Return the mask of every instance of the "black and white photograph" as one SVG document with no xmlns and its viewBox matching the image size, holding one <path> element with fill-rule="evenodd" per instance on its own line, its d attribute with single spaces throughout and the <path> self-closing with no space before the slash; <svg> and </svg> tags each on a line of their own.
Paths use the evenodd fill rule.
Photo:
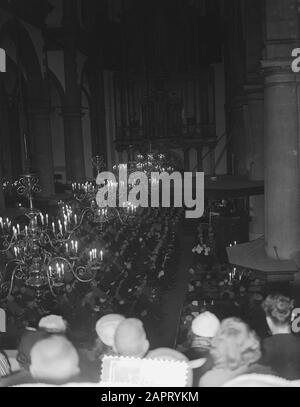
<svg viewBox="0 0 300 407">
<path fill-rule="evenodd" d="M 0 0 L 0 387 L 96 388 L 99 402 L 117 402 L 128 405 L 144 402 L 200 402 L 202 388 L 300 388 L 300 0 Z"/>
</svg>

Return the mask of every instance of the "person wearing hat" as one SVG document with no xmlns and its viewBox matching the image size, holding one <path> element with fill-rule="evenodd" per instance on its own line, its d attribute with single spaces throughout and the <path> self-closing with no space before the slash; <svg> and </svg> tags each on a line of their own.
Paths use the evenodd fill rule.
<svg viewBox="0 0 300 407">
<path fill-rule="evenodd" d="M 191 329 L 189 335 L 190 344 L 190 348 L 184 354 L 191 360 L 206 357 L 209 353 L 211 345 L 212 338 L 214 338 L 220 326 L 220 322 L 218 318 L 212 313 L 207 310 L 194 318 L 191 325 Z"/>
<path fill-rule="evenodd" d="M 190 348 L 184 353 L 190 361 L 193 361 L 193 386 L 198 386 L 200 378 L 203 375 L 213 367 L 213 362 L 210 356 L 211 343 L 217 332 L 220 326 L 220 321 L 214 314 L 208 311 L 205 311 L 193 319 L 189 336 Z"/>
<path fill-rule="evenodd" d="M 110 351 L 113 351 L 114 343 L 114 339 L 116 331 L 120 323 L 124 321 L 125 317 L 119 314 L 109 314 L 100 318 L 97 322 L 95 327 L 97 335 L 99 339 L 106 348 L 107 352 L 106 353 Z"/>
<path fill-rule="evenodd" d="M 114 348 L 116 352 L 119 356 L 124 356 L 142 358 L 147 354 L 150 345 L 147 339 L 146 333 L 144 329 L 143 324 L 139 319 L 132 318 L 128 318 L 121 322 L 118 326 L 115 333 L 114 340 Z"/>
<path fill-rule="evenodd" d="M 97 336 L 94 348 L 92 351 L 92 355 L 91 358 L 85 355 L 80 352 L 80 366 L 81 374 L 85 381 L 92 382 L 99 382 L 101 372 L 102 360 L 105 355 L 116 355 L 114 348 L 114 338 L 116 330 L 118 326 L 121 322 L 125 320 L 125 317 L 119 314 L 107 314 L 100 318 L 97 322 L 95 328 Z"/>
</svg>

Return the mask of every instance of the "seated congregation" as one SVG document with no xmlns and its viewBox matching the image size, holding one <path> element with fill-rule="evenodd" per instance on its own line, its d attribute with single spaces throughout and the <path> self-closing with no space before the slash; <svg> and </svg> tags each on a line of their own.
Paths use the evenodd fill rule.
<svg viewBox="0 0 300 407">
<path fill-rule="evenodd" d="M 185 342 L 177 349 L 160 348 L 155 349 L 151 346 L 142 322 L 135 318 L 126 318 L 119 314 L 108 314 L 100 318 L 96 323 L 94 345 L 89 349 L 76 348 L 72 341 L 72 337 L 67 323 L 61 316 L 49 315 L 41 319 L 37 327 L 27 327 L 21 339 L 16 357 L 17 367 L 2 350 L 0 361 L 0 386 L 67 385 L 71 383 L 76 386 L 89 383 L 90 386 L 101 386 L 101 373 L 103 362 L 107 356 L 113 356 L 145 359 L 157 359 L 163 362 L 171 360 L 186 363 L 188 371 L 186 386 L 195 387 L 282 386 L 300 386 L 300 337 L 294 332 L 298 322 L 295 318 L 293 301 L 284 295 L 270 295 L 263 301 L 262 306 L 269 331 L 268 337 L 260 337 L 241 319 L 233 317 L 220 320 L 212 313 L 207 310 L 194 318 Z"/>
</svg>

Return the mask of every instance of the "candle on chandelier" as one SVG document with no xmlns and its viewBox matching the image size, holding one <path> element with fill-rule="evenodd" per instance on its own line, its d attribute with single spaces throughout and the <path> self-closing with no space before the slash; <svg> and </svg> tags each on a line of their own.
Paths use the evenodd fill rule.
<svg viewBox="0 0 300 407">
<path fill-rule="evenodd" d="M 44 225 L 44 217 L 42 213 L 40 214 L 41 224 Z"/>
<path fill-rule="evenodd" d="M 52 230 L 55 235 L 55 225 L 53 221 L 52 223 Z"/>
<path fill-rule="evenodd" d="M 1 216 L 0 220 L 0 224 L 2 232 L 4 232 L 3 220 Z"/>
<path fill-rule="evenodd" d="M 45 217 L 46 219 L 46 224 L 48 227 L 49 217 L 48 219 L 48 215 L 47 213 Z"/>
<path fill-rule="evenodd" d="M 59 278 L 60 278 L 60 273 L 61 271 L 60 266 L 57 262 L 56 264 L 56 273 Z"/>
<path fill-rule="evenodd" d="M 62 262 L 61 269 L 61 273 L 60 278 L 63 278 L 64 276 L 64 265 Z"/>
<path fill-rule="evenodd" d="M 100 260 L 103 261 L 103 252 L 101 249 L 100 254 Z"/>
<path fill-rule="evenodd" d="M 74 221 L 76 225 L 77 223 L 77 215 L 75 214 L 74 217 Z"/>
<path fill-rule="evenodd" d="M 77 255 L 78 249 L 78 243 L 76 240 L 75 245 L 75 251 Z"/>
<path fill-rule="evenodd" d="M 20 233 L 20 226 L 21 225 L 17 224 L 17 230 L 18 236 Z"/>
<path fill-rule="evenodd" d="M 7 218 L 6 217 L 6 222 L 7 232 L 10 232 L 11 226 L 11 221 Z"/>
<path fill-rule="evenodd" d="M 26 224 L 25 229 L 25 235 L 28 236 L 28 227 Z"/>
</svg>

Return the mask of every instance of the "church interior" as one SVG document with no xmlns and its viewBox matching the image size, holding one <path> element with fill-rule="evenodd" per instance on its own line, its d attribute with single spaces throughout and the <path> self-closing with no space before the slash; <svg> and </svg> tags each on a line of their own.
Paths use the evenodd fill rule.
<svg viewBox="0 0 300 407">
<path fill-rule="evenodd" d="M 0 387 L 23 383 L 60 381 L 44 366 L 31 368 L 42 352 L 42 343 L 49 341 L 48 346 L 72 346 L 78 351 L 82 381 L 91 382 L 103 354 L 139 357 L 168 349 L 174 360 L 198 360 L 203 347 L 210 352 L 203 371 L 198 366 L 188 386 L 220 385 L 237 376 L 227 367 L 217 381 L 217 361 L 207 368 L 213 337 L 221 341 L 232 323 L 237 331 L 247 325 L 247 335 L 258 335 L 256 361 L 272 371 L 244 368 L 240 372 L 260 373 L 283 381 L 277 385 L 300 379 L 300 341 L 295 323 L 300 302 L 300 157 L 300 100 L 299 73 L 292 71 L 293 49 L 300 47 L 299 0 L 0 0 L 0 45 L 4 59 L 0 74 L 0 354 Z M 126 336 L 142 329 L 147 338 L 145 352 L 125 351 L 127 340 L 108 342 L 101 324 L 102 318 L 111 318 L 109 325 Z M 200 218 L 187 217 L 188 201 L 185 182 L 190 175 L 192 197 L 200 188 L 204 207 Z M 118 205 L 99 205 L 100 190 L 105 189 L 104 200 L 121 190 L 128 174 L 131 199 L 118 196 Z M 283 347 L 290 347 L 295 366 L 283 359 L 276 364 L 275 346 L 268 340 L 284 336 Z M 63 320 L 69 344 L 54 344 L 62 338 L 49 335 L 58 333 Z M 216 318 L 219 330 L 208 336 L 199 332 L 205 316 L 205 328 L 212 330 Z M 144 177 L 147 186 L 146 203 L 141 204 Z M 153 179 L 154 174 L 169 176 L 171 182 Z M 26 364 L 20 355 L 22 346 L 28 347 Z M 153 206 L 154 190 L 162 194 Z M 189 351 L 202 348 L 194 359 Z M 23 345 L 26 334 L 31 339 Z"/>
</svg>

